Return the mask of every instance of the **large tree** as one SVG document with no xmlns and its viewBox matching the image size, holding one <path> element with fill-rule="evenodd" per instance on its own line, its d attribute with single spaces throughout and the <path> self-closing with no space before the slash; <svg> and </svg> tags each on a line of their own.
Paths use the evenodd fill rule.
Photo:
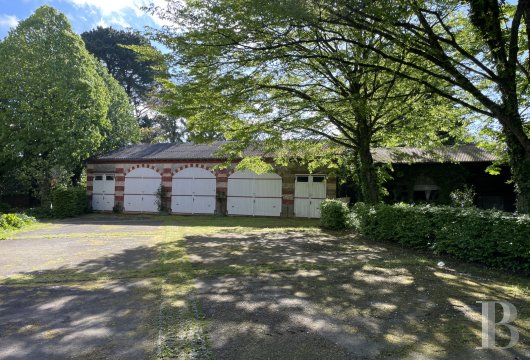
<svg viewBox="0 0 530 360">
<path fill-rule="evenodd" d="M 120 30 L 110 28 L 97 27 L 97 28 L 81 34 L 88 50 L 91 53 L 103 62 L 112 76 L 120 83 L 127 93 L 135 108 L 136 117 L 141 121 L 142 117 L 148 116 L 149 107 L 147 105 L 149 98 L 149 94 L 153 88 L 156 72 L 154 68 L 155 62 L 141 58 L 138 54 L 125 46 L 132 46 L 151 47 L 147 38 L 137 32 Z"/>
<path fill-rule="evenodd" d="M 189 1 L 181 6 L 170 7 L 162 16 L 173 21 L 175 26 L 158 31 L 155 38 L 174 52 L 173 65 L 176 72 L 172 78 L 162 82 L 167 90 L 164 101 L 172 103 L 168 110 L 186 117 L 191 131 L 209 133 L 216 131 L 223 133 L 226 138 L 238 141 L 229 145 L 239 155 L 244 147 L 258 143 L 261 148 L 279 154 L 283 144 L 292 145 L 292 139 L 317 140 L 304 143 L 314 145 L 317 155 L 324 155 L 322 151 L 334 147 L 322 144 L 328 143 L 339 147 L 352 158 L 357 168 L 364 201 L 373 203 L 379 200 L 377 172 L 370 151 L 373 144 L 382 144 L 401 135 L 420 134 L 426 138 L 435 133 L 435 129 L 442 128 L 447 116 L 436 119 L 426 119 L 425 115 L 436 101 L 431 92 L 395 74 L 398 70 L 381 72 L 378 67 L 393 69 L 401 65 L 381 56 L 378 51 L 393 47 L 392 43 L 369 32 L 321 22 L 320 18 L 326 7 L 319 2 L 299 1 L 273 3 L 254 0 L 223 0 L 219 1 Z M 355 41 L 345 41 L 337 36 L 337 32 Z M 354 42 L 361 42 L 366 46 L 358 46 Z M 309 156 L 314 160 L 319 156 Z"/>
<path fill-rule="evenodd" d="M 391 71 L 422 86 L 460 106 L 470 109 L 475 113 L 495 120 L 508 155 L 512 173 L 518 194 L 517 207 L 520 212 L 530 212 L 530 143 L 527 112 L 529 96 L 530 68 L 529 54 L 530 48 L 530 0 L 511 2 L 492 0 L 475 0 L 467 1 L 449 0 L 423 1 L 415 0 L 394 2 L 340 1 L 326 3 L 326 15 L 321 22 L 365 31 L 395 44 L 394 49 L 377 49 L 352 39 L 345 39 L 345 41 L 377 52 L 386 59 L 401 65 L 397 70 L 381 67 L 381 71 Z M 409 54 L 405 59 L 397 56 L 404 51 Z M 344 39 L 343 34 L 337 33 L 335 37 Z"/>
<path fill-rule="evenodd" d="M 65 16 L 49 6 L 43 6 L 27 19 L 19 23 L 0 44 L 0 141 L 2 145 L 0 152 L 0 171 L 26 178 L 42 200 L 46 200 L 50 187 L 58 182 L 67 181 L 75 172 L 79 172 L 82 162 L 100 149 L 107 135 L 120 134 L 124 128 L 129 129 L 130 125 L 121 117 L 128 111 L 121 103 L 127 101 L 124 92 L 120 93 L 115 90 L 116 83 L 104 69 L 98 69 L 99 63 L 86 49 L 80 36 L 74 33 Z M 121 138 L 120 144 L 130 140 Z M 131 134 L 130 130 L 124 130 L 124 134 Z"/>
<path fill-rule="evenodd" d="M 129 97 L 125 91 L 101 63 L 96 62 L 96 68 L 100 76 L 103 80 L 109 93 L 109 97 L 110 103 L 107 112 L 107 118 L 110 123 L 110 127 L 103 128 L 102 132 L 104 139 L 97 153 L 103 153 L 129 144 L 138 142 L 140 139 L 140 134 L 139 125 L 134 115 L 134 110 L 129 101 Z"/>
</svg>

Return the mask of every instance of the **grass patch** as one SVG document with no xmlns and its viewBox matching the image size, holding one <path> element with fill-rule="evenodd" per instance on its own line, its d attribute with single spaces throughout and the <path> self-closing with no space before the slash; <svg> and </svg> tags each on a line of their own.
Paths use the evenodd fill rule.
<svg viewBox="0 0 530 360">
<path fill-rule="evenodd" d="M 35 230 L 39 230 L 50 229 L 56 227 L 52 224 L 46 223 L 39 223 L 38 222 L 34 223 L 28 224 L 21 228 L 17 228 L 3 229 L 0 230 L 0 240 L 7 240 L 11 239 L 16 235 L 23 232 Z"/>
</svg>

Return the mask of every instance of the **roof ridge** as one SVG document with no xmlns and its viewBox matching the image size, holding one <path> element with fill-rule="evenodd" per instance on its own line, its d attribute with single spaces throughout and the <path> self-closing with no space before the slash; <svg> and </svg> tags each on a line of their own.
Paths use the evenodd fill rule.
<svg viewBox="0 0 530 360">
<path fill-rule="evenodd" d="M 221 146 L 235 141 L 225 140 L 208 143 L 183 142 L 175 143 L 140 144 L 129 145 L 100 156 L 93 160 L 98 162 L 124 160 L 128 161 L 161 160 L 226 160 L 226 156 L 218 154 Z M 500 159 L 496 155 L 474 144 L 457 144 L 438 147 L 382 147 L 372 148 L 372 155 L 376 163 L 427 163 L 456 162 L 490 162 Z M 258 156 L 265 154 L 256 148 L 248 147 L 243 156 Z"/>
</svg>

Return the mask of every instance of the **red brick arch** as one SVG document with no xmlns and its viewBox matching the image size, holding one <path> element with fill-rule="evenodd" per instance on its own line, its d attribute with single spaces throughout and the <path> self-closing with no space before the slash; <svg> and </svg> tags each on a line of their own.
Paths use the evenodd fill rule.
<svg viewBox="0 0 530 360">
<path fill-rule="evenodd" d="M 160 174 L 160 170 L 154 165 L 144 164 L 137 164 L 132 166 L 127 170 L 126 174 L 130 173 L 131 171 L 136 169 L 139 168 L 149 168 L 155 171 Z"/>
<path fill-rule="evenodd" d="M 180 166 L 174 171 L 171 172 L 172 176 L 181 171 L 188 168 L 192 168 L 195 167 L 204 169 L 210 172 L 215 175 L 217 174 L 212 169 L 212 168 L 206 165 L 202 164 L 185 164 L 181 166 Z"/>
</svg>

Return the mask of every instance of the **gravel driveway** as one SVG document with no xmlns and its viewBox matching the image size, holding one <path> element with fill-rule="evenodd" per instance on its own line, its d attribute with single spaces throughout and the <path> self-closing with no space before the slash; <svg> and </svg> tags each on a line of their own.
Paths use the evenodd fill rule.
<svg viewBox="0 0 530 360">
<path fill-rule="evenodd" d="M 75 269 L 79 271 L 100 271 L 106 269 L 127 269 L 139 266 L 146 266 L 156 255 L 153 249 L 156 244 L 153 240 L 156 231 L 160 230 L 162 222 L 147 218 L 137 217 L 130 219 L 120 217 L 110 218 L 95 217 L 93 218 L 82 218 L 55 222 L 53 226 L 39 230 L 24 232 L 9 240 L 0 241 L 0 272 L 0 276 L 4 276 L 41 271 Z"/>
<path fill-rule="evenodd" d="M 352 235 L 340 236 L 318 232 L 283 231 L 199 236 L 187 238 L 187 252 L 191 263 L 210 274 L 198 279 L 196 295 L 207 320 L 211 351 L 215 359 L 506 359 L 530 359 L 530 293 L 502 282 L 496 273 L 482 268 L 460 270 L 458 264 L 447 258 L 445 267 L 436 266 L 438 260 L 418 257 L 417 253 L 395 246 L 367 242 Z M 492 300 L 510 300 L 519 310 L 518 326 L 521 336 L 518 346 L 507 350 L 477 350 L 481 343 L 481 308 L 477 301 Z M 500 331 L 498 346 L 507 343 L 506 332 Z M 519 285 L 529 284 L 528 278 Z"/>
<path fill-rule="evenodd" d="M 162 222 L 139 217 L 133 219 L 100 217 L 96 216 L 57 222 L 44 229 L 24 232 L 9 240 L 0 241 L 0 277 L 23 276 L 40 281 L 39 276 L 44 276 L 44 282 L 25 285 L 0 285 L 0 359 L 116 359 L 146 359 L 155 356 L 158 331 L 157 324 L 160 299 L 160 287 L 158 279 L 134 279 L 79 281 L 69 281 L 67 277 L 77 274 L 123 271 L 151 266 L 156 262 L 158 253 L 154 237 Z M 46 282 L 46 276 L 57 278 Z M 69 275 L 58 275 L 64 272 Z"/>
<path fill-rule="evenodd" d="M 437 266 L 437 260 L 388 244 L 375 244 L 351 234 L 323 233 L 309 222 L 277 221 L 242 218 L 175 217 L 92 215 L 53 223 L 43 229 L 23 232 L 12 239 L 0 242 L 0 359 L 268 359 L 530 359 L 530 296 L 528 279 L 459 264 L 447 259 L 444 267 Z M 508 300 L 520 310 L 515 323 L 520 332 L 519 345 L 508 350 L 480 350 L 481 309 L 476 302 L 484 300 Z M 507 342 L 504 331 L 499 333 L 500 345 Z"/>
</svg>

